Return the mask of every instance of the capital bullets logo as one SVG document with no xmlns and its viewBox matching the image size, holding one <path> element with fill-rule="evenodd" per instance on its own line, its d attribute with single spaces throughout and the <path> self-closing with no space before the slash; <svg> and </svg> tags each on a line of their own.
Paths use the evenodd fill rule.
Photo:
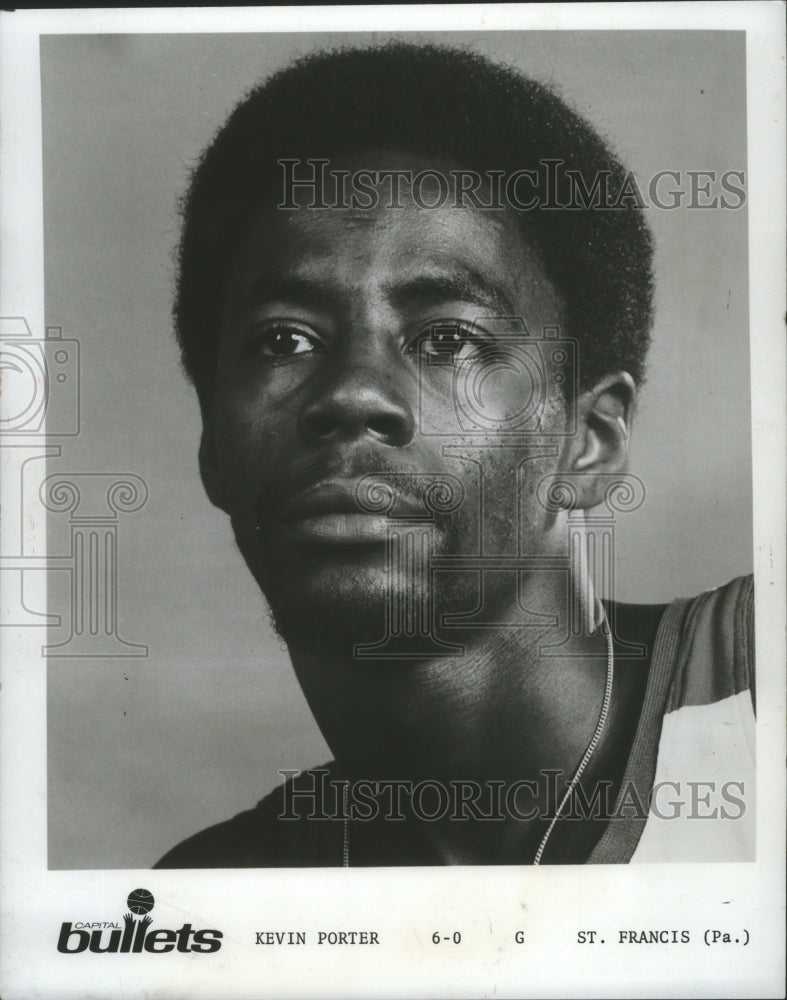
<svg viewBox="0 0 787 1000">
<path fill-rule="evenodd" d="M 88 951 L 95 953 L 143 953 L 160 954 L 175 951 L 183 953 L 209 953 L 218 951 L 221 947 L 223 935 L 221 931 L 213 929 L 195 930 L 190 923 L 185 923 L 177 930 L 163 928 L 151 930 L 152 919 L 150 912 L 155 904 L 155 898 L 146 888 L 132 890 L 127 900 L 128 913 L 124 914 L 122 927 L 119 922 L 62 922 L 56 950 L 65 954 L 76 954 Z"/>
</svg>

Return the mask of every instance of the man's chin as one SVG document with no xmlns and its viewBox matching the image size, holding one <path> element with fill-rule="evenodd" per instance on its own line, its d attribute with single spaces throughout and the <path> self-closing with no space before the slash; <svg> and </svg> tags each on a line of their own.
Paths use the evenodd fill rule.
<svg viewBox="0 0 787 1000">
<path fill-rule="evenodd" d="M 370 658 L 385 658 L 388 651 L 395 659 L 424 656 L 423 643 L 418 637 L 432 630 L 436 598 L 442 598 L 443 610 L 463 610 L 468 606 L 472 607 L 477 595 L 464 593 L 467 581 L 437 588 L 425 566 L 414 567 L 408 559 L 399 560 L 393 572 L 386 557 L 386 547 L 379 545 L 305 547 L 284 545 L 277 539 L 266 535 L 255 540 L 257 545 L 239 543 L 248 565 L 269 604 L 276 630 L 291 649 L 365 659 L 357 654 L 359 646 L 379 648 Z"/>
<path fill-rule="evenodd" d="M 327 601 L 324 605 L 303 607 L 294 602 L 276 602 L 269 600 L 274 626 L 291 651 L 299 649 L 305 652 L 329 654 L 335 656 L 356 658 L 358 647 L 374 644 L 384 639 L 386 634 L 385 614 L 377 607 L 354 605 L 350 607 L 337 601 Z"/>
<path fill-rule="evenodd" d="M 275 583 L 269 579 L 259 581 L 270 608 L 276 630 L 291 649 L 353 656 L 357 646 L 378 642 L 385 638 L 389 628 L 391 602 L 387 588 L 371 573 L 357 572 L 340 575 L 326 574 L 327 579 L 306 581 L 302 579 L 290 585 L 280 578 Z"/>
</svg>

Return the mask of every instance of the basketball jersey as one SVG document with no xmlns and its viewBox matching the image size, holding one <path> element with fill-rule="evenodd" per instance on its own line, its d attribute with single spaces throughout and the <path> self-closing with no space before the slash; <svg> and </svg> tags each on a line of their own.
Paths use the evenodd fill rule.
<svg viewBox="0 0 787 1000">
<path fill-rule="evenodd" d="M 689 600 L 677 600 L 666 608 L 657 633 L 643 709 L 618 799 L 618 812 L 623 811 L 622 798 L 633 788 L 645 794 L 649 807 L 647 814 L 612 820 L 588 859 L 590 863 L 731 861 L 755 860 L 755 709 L 753 577 L 748 576 Z"/>
<path fill-rule="evenodd" d="M 753 578 L 744 577 L 692 599 L 674 601 L 664 610 L 655 635 L 645 695 L 629 758 L 611 818 L 585 863 L 601 864 L 754 860 L 755 814 L 754 659 Z M 168 852 L 155 868 L 252 867 L 316 867 L 342 864 L 342 823 L 280 820 L 285 805 L 282 785 L 251 809 L 193 836 Z M 405 866 L 418 856 L 417 845 L 408 844 L 404 830 L 397 854 L 385 863 Z M 294 779 L 296 785 L 314 785 L 317 774 L 330 775 L 332 764 L 320 770 L 305 772 Z"/>
</svg>

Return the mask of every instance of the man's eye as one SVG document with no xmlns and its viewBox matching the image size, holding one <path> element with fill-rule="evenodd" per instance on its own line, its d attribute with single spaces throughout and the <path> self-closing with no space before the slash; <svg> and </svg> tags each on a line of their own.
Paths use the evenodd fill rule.
<svg viewBox="0 0 787 1000">
<path fill-rule="evenodd" d="M 457 363 L 481 360 L 492 345 L 490 341 L 481 335 L 476 328 L 461 323 L 447 323 L 432 326 L 417 338 L 420 351 L 425 355 L 446 363 Z"/>
<path fill-rule="evenodd" d="M 301 354 L 311 353 L 319 349 L 320 345 L 318 338 L 312 333 L 292 324 L 286 323 L 272 325 L 256 330 L 254 340 L 256 349 L 262 356 L 270 358 L 286 358 Z"/>
</svg>

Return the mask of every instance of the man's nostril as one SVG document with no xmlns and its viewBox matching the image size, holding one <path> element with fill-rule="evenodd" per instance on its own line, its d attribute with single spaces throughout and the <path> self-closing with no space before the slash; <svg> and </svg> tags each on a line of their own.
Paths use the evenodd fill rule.
<svg viewBox="0 0 787 1000">
<path fill-rule="evenodd" d="M 313 412 L 306 417 L 306 426 L 308 431 L 313 437 L 320 438 L 329 438 L 335 434 L 339 426 L 338 421 L 327 412 Z"/>
<path fill-rule="evenodd" d="M 392 440 L 401 436 L 402 427 L 402 423 L 401 419 L 394 415 L 388 414 L 378 414 L 367 420 L 367 429 L 373 434 L 383 439 Z"/>
</svg>

